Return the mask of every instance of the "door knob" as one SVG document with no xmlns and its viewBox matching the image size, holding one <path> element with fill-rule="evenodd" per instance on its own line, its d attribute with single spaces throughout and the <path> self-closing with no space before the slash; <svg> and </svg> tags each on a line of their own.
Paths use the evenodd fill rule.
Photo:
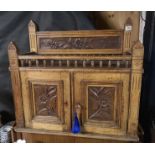
<svg viewBox="0 0 155 155">
<path fill-rule="evenodd" d="M 75 107 L 75 112 L 77 113 L 77 117 L 78 117 L 80 124 L 81 122 L 81 105 L 80 104 L 76 104 Z"/>
</svg>

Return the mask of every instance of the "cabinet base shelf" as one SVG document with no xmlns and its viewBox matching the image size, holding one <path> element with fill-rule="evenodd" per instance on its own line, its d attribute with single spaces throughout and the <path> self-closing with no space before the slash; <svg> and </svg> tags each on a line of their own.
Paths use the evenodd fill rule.
<svg viewBox="0 0 155 155">
<path fill-rule="evenodd" d="M 26 142 L 69 142 L 90 142 L 110 142 L 138 142 L 139 140 L 138 136 L 127 136 L 129 135 L 121 136 L 103 135 L 92 134 L 84 133 L 75 134 L 67 132 L 59 132 L 55 131 L 43 130 L 27 128 L 17 128 L 15 127 L 14 129 L 17 134 L 21 133 L 23 140 L 24 138 L 28 141 Z M 53 141 L 53 139 L 52 136 L 55 137 Z M 63 139 L 65 140 L 62 140 Z"/>
</svg>

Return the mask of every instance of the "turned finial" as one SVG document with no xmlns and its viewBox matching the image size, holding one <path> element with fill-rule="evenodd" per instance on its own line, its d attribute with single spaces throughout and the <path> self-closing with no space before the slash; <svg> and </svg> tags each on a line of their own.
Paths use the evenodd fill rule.
<svg viewBox="0 0 155 155">
<path fill-rule="evenodd" d="M 16 45 L 12 42 L 10 42 L 8 46 L 8 54 L 10 65 L 10 67 L 17 67 L 18 65 L 18 58 L 17 49 Z"/>
<path fill-rule="evenodd" d="M 9 58 L 16 58 L 17 56 L 17 48 L 15 44 L 13 43 L 15 42 L 10 42 L 8 46 L 8 52 Z"/>
<path fill-rule="evenodd" d="M 32 20 L 31 19 L 28 25 L 29 31 L 30 32 L 36 32 L 36 25 L 34 21 Z"/>
<path fill-rule="evenodd" d="M 125 23 L 125 29 L 124 27 L 125 31 L 132 31 L 132 28 L 133 24 L 131 18 L 128 18 Z"/>
<path fill-rule="evenodd" d="M 15 46 L 14 42 L 11 41 L 8 46 L 8 50 L 10 51 L 11 50 L 17 50 L 16 45 Z"/>
<path fill-rule="evenodd" d="M 33 27 L 34 25 L 35 27 L 35 24 L 33 20 L 30 20 L 29 24 L 28 25 Z"/>
</svg>

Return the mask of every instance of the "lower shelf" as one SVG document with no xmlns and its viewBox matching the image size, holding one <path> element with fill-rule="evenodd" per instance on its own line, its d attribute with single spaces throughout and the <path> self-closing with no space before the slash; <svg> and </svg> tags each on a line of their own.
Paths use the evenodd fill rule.
<svg viewBox="0 0 155 155">
<path fill-rule="evenodd" d="M 83 133 L 75 134 L 67 132 L 57 132 L 45 130 L 34 129 L 28 128 L 16 128 L 15 126 L 14 131 L 18 133 L 22 133 L 22 135 L 26 135 L 24 137 L 26 138 L 28 134 L 29 136 L 31 135 L 32 140 L 31 140 L 33 143 L 33 138 L 35 134 L 35 137 L 37 137 L 37 135 L 42 138 L 42 139 L 40 142 L 46 142 L 44 139 L 43 141 L 43 137 L 48 137 L 53 136 L 57 137 L 57 139 L 58 141 L 53 141 L 51 140 L 51 142 L 55 142 L 61 142 L 61 140 L 59 141 L 59 136 L 60 137 L 64 137 L 65 138 L 65 142 L 133 142 L 138 142 L 139 140 L 138 136 L 136 136 L 132 137 L 127 135 L 123 136 L 104 135 L 93 134 Z M 80 140 L 78 141 L 78 139 L 81 139 L 81 141 Z M 38 138 L 36 138 L 36 139 L 40 139 Z M 50 140 L 47 141 L 50 142 Z M 69 140 L 72 139 L 71 141 Z M 67 140 L 68 137 L 68 141 Z"/>
</svg>

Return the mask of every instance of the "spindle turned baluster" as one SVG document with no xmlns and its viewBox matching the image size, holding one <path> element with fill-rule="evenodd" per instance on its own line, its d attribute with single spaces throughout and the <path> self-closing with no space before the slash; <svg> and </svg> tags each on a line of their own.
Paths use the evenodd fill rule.
<svg viewBox="0 0 155 155">
<path fill-rule="evenodd" d="M 51 60 L 51 65 L 53 68 L 54 64 L 54 60 Z"/>
<path fill-rule="evenodd" d="M 125 67 L 128 68 L 129 67 L 129 63 L 128 59 L 125 63 Z"/>
<path fill-rule="evenodd" d="M 92 60 L 91 63 L 91 67 L 94 67 L 94 60 Z"/>
<path fill-rule="evenodd" d="M 37 68 L 39 65 L 39 60 L 37 60 L 35 61 Z"/>
<path fill-rule="evenodd" d="M 86 67 L 86 62 L 87 61 L 83 60 L 83 67 Z"/>
<path fill-rule="evenodd" d="M 46 60 L 43 60 L 43 66 L 46 67 Z"/>
<path fill-rule="evenodd" d="M 24 65 L 24 60 L 21 60 L 21 67 L 25 66 Z"/>
<path fill-rule="evenodd" d="M 109 60 L 108 63 L 108 67 L 111 67 L 111 60 Z"/>
<path fill-rule="evenodd" d="M 74 66 L 77 67 L 78 65 L 77 60 L 74 61 Z"/>
<path fill-rule="evenodd" d="M 117 64 L 118 69 L 120 66 L 120 61 L 118 59 Z"/>
<path fill-rule="evenodd" d="M 28 60 L 28 66 L 31 67 L 32 65 L 32 64 L 31 60 Z"/>
<path fill-rule="evenodd" d="M 71 61 L 67 60 L 67 67 L 70 67 L 70 62 Z"/>
<path fill-rule="evenodd" d="M 59 61 L 59 67 L 63 66 L 62 65 L 62 61 L 60 59 Z"/>
<path fill-rule="evenodd" d="M 103 61 L 101 60 L 100 59 L 99 64 L 100 68 L 104 67 L 103 66 Z"/>
</svg>

